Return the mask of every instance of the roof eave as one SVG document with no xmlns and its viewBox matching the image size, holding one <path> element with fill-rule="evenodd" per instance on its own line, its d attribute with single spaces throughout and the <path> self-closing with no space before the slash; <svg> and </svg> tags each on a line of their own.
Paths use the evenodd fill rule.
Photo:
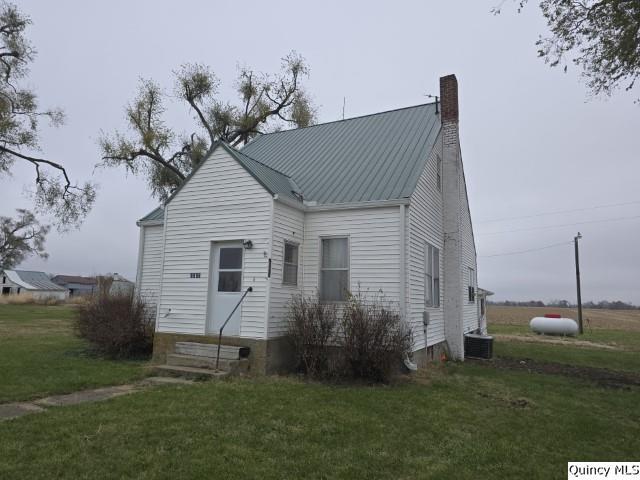
<svg viewBox="0 0 640 480">
<path fill-rule="evenodd" d="M 381 200 L 377 200 L 354 202 L 337 203 L 329 204 L 319 204 L 299 203 L 278 195 L 274 195 L 274 200 L 306 212 L 342 210 L 370 208 L 379 208 L 406 205 L 410 205 L 410 198 L 405 198 Z"/>
</svg>

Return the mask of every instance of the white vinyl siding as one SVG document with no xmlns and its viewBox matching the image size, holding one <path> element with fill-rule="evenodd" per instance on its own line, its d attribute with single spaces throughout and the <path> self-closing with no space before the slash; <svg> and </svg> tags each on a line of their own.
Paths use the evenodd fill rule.
<svg viewBox="0 0 640 480">
<path fill-rule="evenodd" d="M 467 195 L 466 191 L 464 175 L 461 168 L 460 180 L 461 182 L 461 200 L 460 204 L 461 212 L 461 227 L 462 259 L 463 279 L 467 278 L 469 269 L 473 270 L 473 275 L 474 287 L 477 287 L 477 271 L 476 254 L 471 220 Z M 464 289 L 462 293 L 463 297 L 462 307 L 463 315 L 464 332 L 472 331 L 478 328 L 479 322 L 478 308 L 475 302 L 470 302 L 468 298 L 468 290 Z"/>
<path fill-rule="evenodd" d="M 438 307 L 426 307 L 426 268 L 427 262 L 425 244 L 431 245 L 440 251 L 439 274 L 442 283 L 443 219 L 442 193 L 437 188 L 438 157 L 442 157 L 442 142 L 439 136 L 422 172 L 410 200 L 409 217 L 408 281 L 409 299 L 408 319 L 414 333 L 414 349 L 417 350 L 444 341 L 443 296 L 442 287 L 439 289 Z M 429 313 L 429 324 L 427 328 L 428 339 L 424 339 L 423 313 L 426 309 Z"/>
<path fill-rule="evenodd" d="M 201 335 L 205 333 L 211 245 L 213 241 L 251 240 L 253 248 L 244 251 L 242 289 L 253 286 L 253 292 L 248 294 L 241 307 L 241 337 L 264 338 L 266 333 L 268 256 L 271 249 L 271 220 L 273 200 L 268 192 L 222 148 L 218 148 L 167 205 L 165 241 L 158 331 Z M 191 273 L 201 273 L 200 278 L 191 278 Z"/>
<path fill-rule="evenodd" d="M 287 305 L 293 295 L 300 292 L 302 283 L 303 249 L 304 213 L 300 210 L 294 208 L 277 201 L 273 201 L 273 214 L 272 267 L 270 283 L 269 321 L 268 330 L 268 337 L 272 338 L 284 335 L 286 330 L 286 321 Z M 298 245 L 298 256 L 297 285 L 288 285 L 283 282 L 284 254 L 284 248 L 285 242 L 290 242 Z"/>
<path fill-rule="evenodd" d="M 162 254 L 163 226 L 159 225 L 145 226 L 141 226 L 143 238 L 142 241 L 142 256 L 137 281 L 140 296 L 150 305 L 156 306 L 158 299 L 162 267 Z"/>
<path fill-rule="evenodd" d="M 346 210 L 307 212 L 304 235 L 303 249 L 303 283 L 305 294 L 315 294 L 319 291 L 321 252 L 321 238 L 348 237 L 349 253 L 349 285 L 352 292 L 360 291 L 366 295 L 373 295 L 382 292 L 386 299 L 399 309 L 400 271 L 400 216 L 398 206 L 390 207 L 369 208 Z"/>
</svg>

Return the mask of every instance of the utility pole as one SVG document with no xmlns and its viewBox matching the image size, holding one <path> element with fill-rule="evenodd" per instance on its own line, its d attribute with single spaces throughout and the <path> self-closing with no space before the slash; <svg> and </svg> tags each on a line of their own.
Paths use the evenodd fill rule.
<svg viewBox="0 0 640 480">
<path fill-rule="evenodd" d="M 580 279 L 579 258 L 579 251 L 578 240 L 582 238 L 581 234 L 579 231 L 574 238 L 575 256 L 576 275 L 577 287 L 577 297 L 578 315 L 579 333 L 583 335 L 582 303 L 581 300 L 581 283 Z"/>
</svg>

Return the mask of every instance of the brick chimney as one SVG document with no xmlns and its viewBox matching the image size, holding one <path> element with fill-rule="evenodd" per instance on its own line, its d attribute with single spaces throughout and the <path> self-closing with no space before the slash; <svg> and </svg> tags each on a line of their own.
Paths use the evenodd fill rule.
<svg viewBox="0 0 640 480">
<path fill-rule="evenodd" d="M 455 75 L 448 75 L 440 78 L 440 84 L 442 156 L 442 174 L 444 253 L 443 257 L 444 283 L 444 299 L 443 308 L 444 316 L 445 338 L 451 359 L 464 360 L 463 323 L 463 271 L 462 264 L 461 199 L 462 167 L 460 156 L 459 137 L 459 122 L 458 83 Z"/>
<path fill-rule="evenodd" d="M 458 93 L 458 83 L 455 75 L 451 74 L 440 78 L 440 91 L 441 113 L 441 122 L 459 122 Z"/>
</svg>

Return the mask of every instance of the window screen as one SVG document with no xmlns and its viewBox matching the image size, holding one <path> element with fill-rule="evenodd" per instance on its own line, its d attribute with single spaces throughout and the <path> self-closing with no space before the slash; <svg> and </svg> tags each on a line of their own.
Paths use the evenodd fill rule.
<svg viewBox="0 0 640 480">
<path fill-rule="evenodd" d="M 298 245 L 289 242 L 285 242 L 284 247 L 283 281 L 283 284 L 292 285 L 297 285 L 298 269 Z"/>
<path fill-rule="evenodd" d="M 349 288 L 349 263 L 348 238 L 331 238 L 321 240 L 321 261 L 320 284 L 320 299 L 324 301 L 346 301 Z"/>
</svg>

